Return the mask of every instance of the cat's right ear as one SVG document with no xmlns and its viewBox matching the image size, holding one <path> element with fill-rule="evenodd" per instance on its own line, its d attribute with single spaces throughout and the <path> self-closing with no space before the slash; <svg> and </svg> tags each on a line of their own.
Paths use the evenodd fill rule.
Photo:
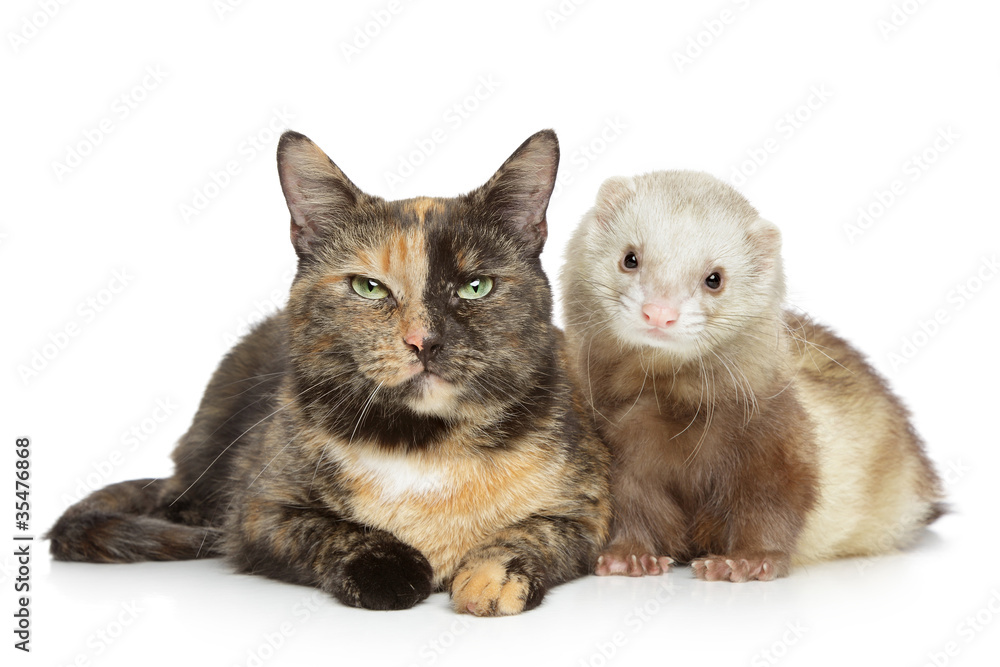
<svg viewBox="0 0 1000 667">
<path fill-rule="evenodd" d="M 328 233 L 339 226 L 365 195 L 356 187 L 321 149 L 307 137 L 294 131 L 286 131 L 278 141 L 277 158 L 280 183 L 291 215 L 291 240 L 300 258 L 312 255 L 315 245 Z"/>
<path fill-rule="evenodd" d="M 606 179 L 599 188 L 595 202 L 594 213 L 598 224 L 606 228 L 612 225 L 617 212 L 636 194 L 633 178 L 617 176 Z"/>
</svg>

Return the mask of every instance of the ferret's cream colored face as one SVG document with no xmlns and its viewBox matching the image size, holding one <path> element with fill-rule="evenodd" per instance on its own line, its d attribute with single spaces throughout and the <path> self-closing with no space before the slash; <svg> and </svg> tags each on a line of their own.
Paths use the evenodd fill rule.
<svg viewBox="0 0 1000 667">
<path fill-rule="evenodd" d="M 594 306 L 594 322 L 606 327 L 625 345 L 659 349 L 678 359 L 694 359 L 719 350 L 741 332 L 752 332 L 755 319 L 773 318 L 783 296 L 778 231 L 764 220 L 734 191 L 704 174 L 679 173 L 686 180 L 694 179 L 700 190 L 676 183 L 677 171 L 619 180 L 617 193 L 601 192 L 613 200 L 599 204 L 587 219 L 586 259 L 578 264 L 578 289 L 584 290 Z M 733 206 L 725 199 L 727 195 L 745 203 L 743 207 Z"/>
</svg>

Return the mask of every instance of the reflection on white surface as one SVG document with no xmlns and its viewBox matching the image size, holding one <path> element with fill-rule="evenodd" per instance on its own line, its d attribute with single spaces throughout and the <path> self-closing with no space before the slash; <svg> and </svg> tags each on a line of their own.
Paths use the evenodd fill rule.
<svg viewBox="0 0 1000 667">
<path fill-rule="evenodd" d="M 316 590 L 233 573 L 220 561 L 103 565 L 53 563 L 38 585 L 35 658 L 50 664 L 134 664 L 139 655 L 155 664 L 171 664 L 197 654 L 199 664 L 256 666 L 315 664 L 319 659 L 335 664 L 411 665 L 512 664 L 603 665 L 695 660 L 710 657 L 718 664 L 772 665 L 918 664 L 954 639 L 970 655 L 996 638 L 996 627 L 987 626 L 970 641 L 950 630 L 990 601 L 980 576 L 947 567 L 963 549 L 959 529 L 965 517 L 947 516 L 908 552 L 870 561 L 846 560 L 796 569 L 790 577 L 769 583 L 708 583 L 695 580 L 687 567 L 677 567 L 664 577 L 587 577 L 554 589 L 539 609 L 517 617 L 482 619 L 453 613 L 446 594 L 436 594 L 410 611 L 376 612 L 347 608 Z M 45 628 L 60 628 L 58 638 L 48 636 Z"/>
</svg>

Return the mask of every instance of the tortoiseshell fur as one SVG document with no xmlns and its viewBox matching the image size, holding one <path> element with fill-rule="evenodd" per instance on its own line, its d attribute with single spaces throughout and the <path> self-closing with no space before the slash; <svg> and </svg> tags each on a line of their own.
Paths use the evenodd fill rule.
<svg viewBox="0 0 1000 667">
<path fill-rule="evenodd" d="M 193 423 L 174 453 L 175 475 L 164 480 L 138 480 L 109 486 L 71 507 L 49 533 L 56 559 L 105 562 L 225 557 L 239 571 L 321 588 L 348 605 L 376 609 L 408 609 L 436 590 L 450 590 L 455 610 L 480 615 L 509 615 L 537 606 L 549 587 L 590 572 L 609 528 L 608 454 L 592 431 L 567 378 L 560 334 L 551 323 L 551 294 L 539 258 L 546 236 L 545 214 L 558 162 L 558 143 L 550 130 L 528 139 L 486 185 L 462 197 L 388 201 L 362 193 L 308 138 L 289 131 L 278 145 L 279 174 L 292 217 L 292 239 L 300 261 L 286 309 L 260 325 L 229 352 L 212 378 Z M 456 287 L 481 275 L 493 278 L 493 291 L 478 300 L 459 299 Z M 365 299 L 350 286 L 357 275 L 375 278 L 392 292 L 386 299 Z"/>
</svg>

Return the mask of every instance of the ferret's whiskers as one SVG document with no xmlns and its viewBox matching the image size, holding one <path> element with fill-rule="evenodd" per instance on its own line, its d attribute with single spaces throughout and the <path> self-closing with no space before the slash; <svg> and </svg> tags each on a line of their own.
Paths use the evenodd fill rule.
<svg viewBox="0 0 1000 667">
<path fill-rule="evenodd" d="M 651 376 L 654 399 L 656 403 L 658 415 L 662 415 L 656 384 L 656 372 L 654 368 L 651 374 L 649 374 L 647 368 L 643 365 L 643 371 Z M 654 362 L 651 357 L 650 364 L 650 368 L 652 368 Z M 640 364 L 642 364 L 642 357 L 640 354 Z"/>
<path fill-rule="evenodd" d="M 794 330 L 786 323 L 784 323 L 786 329 L 792 338 L 800 341 L 807 346 L 807 350 L 814 350 L 818 352 L 835 364 L 839 366 L 844 370 L 853 375 L 853 371 L 845 366 L 822 350 L 829 348 L 809 340 L 803 335 L 798 335 L 793 331 L 800 331 L 805 328 L 801 319 L 794 315 L 788 314 L 798 319 L 800 326 Z M 820 370 L 819 365 L 814 362 L 817 370 Z"/>
<path fill-rule="evenodd" d="M 610 422 L 604 415 L 597 410 L 596 403 L 594 396 L 593 385 L 591 376 L 592 368 L 592 348 L 594 340 L 597 334 L 601 333 L 612 325 L 610 321 L 585 337 L 585 340 L 589 339 L 587 345 L 587 360 L 586 365 L 589 400 L 594 416 L 595 422 L 598 415 L 603 419 Z"/>
<path fill-rule="evenodd" d="M 621 423 L 624 418 L 629 414 L 638 402 L 643 392 L 647 380 L 649 376 L 642 364 L 642 360 L 641 351 L 640 352 L 640 361 L 639 359 L 640 366 L 643 370 L 644 377 L 637 396 L 635 400 L 626 412 L 619 418 L 617 423 Z"/>
<path fill-rule="evenodd" d="M 702 381 L 701 389 L 701 393 L 695 415 L 692 418 L 688 425 L 683 429 L 672 437 L 671 439 L 675 439 L 684 433 L 692 426 L 699 416 L 704 397 L 706 387 L 704 366 L 700 357 L 698 360 L 700 373 Z"/>
<path fill-rule="evenodd" d="M 714 371 L 710 368 L 712 376 L 711 392 L 708 398 L 706 410 L 706 422 L 702 433 L 694 448 L 685 460 L 683 464 L 687 468 L 694 460 L 702 447 L 712 423 L 714 413 L 715 391 L 715 384 Z M 709 392 L 708 379 L 708 375 L 701 357 L 699 357 L 699 366 L 702 374 L 703 386 L 702 396 Z M 700 413 L 701 401 L 700 399 L 698 410 Z"/>
</svg>

